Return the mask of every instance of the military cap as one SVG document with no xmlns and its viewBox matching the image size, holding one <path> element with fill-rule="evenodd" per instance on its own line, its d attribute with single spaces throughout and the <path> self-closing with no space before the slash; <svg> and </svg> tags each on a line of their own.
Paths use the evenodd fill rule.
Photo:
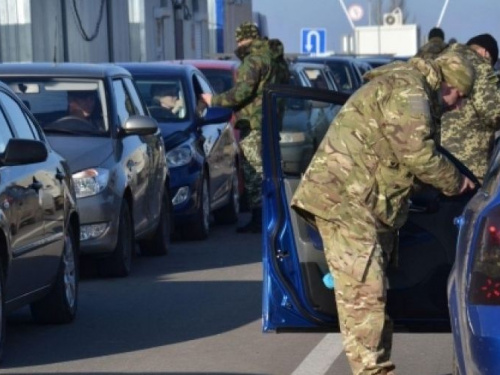
<svg viewBox="0 0 500 375">
<path fill-rule="evenodd" d="M 436 58 L 435 61 L 440 68 L 443 75 L 443 79 L 450 85 L 459 90 L 464 96 L 468 96 L 472 89 L 475 77 L 475 72 L 473 67 L 470 62 L 458 54 L 453 52 L 446 52 Z"/>
<path fill-rule="evenodd" d="M 236 41 L 237 42 L 239 42 L 246 39 L 256 39 L 260 38 L 260 33 L 258 27 L 254 24 L 250 22 L 244 22 L 237 28 L 235 33 Z"/>
</svg>

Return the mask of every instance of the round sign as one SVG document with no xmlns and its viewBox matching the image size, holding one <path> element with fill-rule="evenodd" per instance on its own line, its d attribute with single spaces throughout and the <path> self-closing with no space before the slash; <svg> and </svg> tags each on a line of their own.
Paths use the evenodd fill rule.
<svg viewBox="0 0 500 375">
<path fill-rule="evenodd" d="M 363 17 L 364 11 L 363 13 L 363 9 L 360 5 L 354 4 L 350 6 L 349 5 L 348 12 L 349 16 L 352 21 L 358 21 Z"/>
</svg>

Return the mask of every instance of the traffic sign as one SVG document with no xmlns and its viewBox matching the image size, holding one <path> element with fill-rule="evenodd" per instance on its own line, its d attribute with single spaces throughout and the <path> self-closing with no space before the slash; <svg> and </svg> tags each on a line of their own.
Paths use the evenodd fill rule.
<svg viewBox="0 0 500 375">
<path fill-rule="evenodd" d="M 301 53 L 317 53 L 326 53 L 326 29 L 322 28 L 301 28 Z"/>
<path fill-rule="evenodd" d="M 356 4 L 352 4 L 348 9 L 348 12 L 349 16 L 352 21 L 360 21 L 364 14 L 363 8 L 360 5 Z"/>
</svg>

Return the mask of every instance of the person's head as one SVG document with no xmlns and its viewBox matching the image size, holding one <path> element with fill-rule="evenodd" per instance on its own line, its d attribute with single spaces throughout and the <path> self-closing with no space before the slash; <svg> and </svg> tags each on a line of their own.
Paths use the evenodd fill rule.
<svg viewBox="0 0 500 375">
<path fill-rule="evenodd" d="M 85 119 L 91 117 L 95 109 L 97 100 L 96 96 L 96 92 L 91 90 L 79 90 L 75 91 L 68 91 L 68 110 L 70 115 L 76 116 Z"/>
<path fill-rule="evenodd" d="M 498 59 L 498 55 L 499 51 L 497 42 L 495 38 L 489 34 L 480 34 L 470 39 L 466 44 L 472 48 L 478 53 L 482 56 L 490 60 L 492 66 L 494 66 Z"/>
<path fill-rule="evenodd" d="M 238 48 L 239 47 L 246 45 L 250 43 L 256 39 L 260 39 L 261 36 L 258 27 L 254 24 L 250 22 L 244 22 L 236 29 L 235 33 L 235 37 Z"/>
<path fill-rule="evenodd" d="M 158 103 L 162 107 L 170 109 L 174 107 L 178 98 L 178 90 L 177 85 L 173 84 L 156 84 L 151 86 L 151 95 L 152 99 Z"/>
<path fill-rule="evenodd" d="M 444 109 L 447 110 L 460 107 L 463 98 L 468 96 L 472 89 L 475 77 L 475 72 L 473 67 L 469 61 L 458 54 L 453 52 L 446 52 L 439 56 L 434 60 L 439 67 L 441 71 L 443 78 L 441 85 L 441 94 L 442 96 Z"/>
<path fill-rule="evenodd" d="M 445 37 L 444 32 L 441 28 L 435 27 L 430 30 L 428 35 L 428 39 L 435 38 L 439 38 L 444 41 Z"/>
</svg>

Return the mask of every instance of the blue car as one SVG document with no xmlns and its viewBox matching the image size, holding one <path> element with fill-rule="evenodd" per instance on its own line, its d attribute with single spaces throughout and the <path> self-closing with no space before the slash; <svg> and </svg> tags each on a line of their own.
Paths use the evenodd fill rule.
<svg viewBox="0 0 500 375">
<path fill-rule="evenodd" d="M 316 103 L 331 103 L 339 108 L 347 100 L 348 94 L 317 89 L 292 86 L 269 86 L 264 93 L 263 156 L 264 177 L 263 188 L 263 272 L 263 331 L 318 330 L 338 330 L 338 321 L 333 292 L 322 279 L 329 274 L 320 235 L 288 206 L 307 164 L 300 170 L 286 170 L 283 166 L 278 123 L 283 119 L 282 132 L 293 131 L 293 122 L 289 123 L 287 113 L 278 118 L 277 105 L 283 101 L 312 101 Z M 447 280 L 455 258 L 457 231 L 452 219 L 460 215 L 470 196 L 446 197 L 430 186 L 422 186 L 411 198 L 412 202 L 408 223 L 399 231 L 399 265 L 391 265 L 389 269 L 388 312 L 396 324 L 407 329 L 449 329 L 449 315 L 447 301 Z M 285 111 L 309 107 L 297 105 L 293 108 L 285 107 Z M 458 167 L 473 177 L 456 159 Z"/>
<path fill-rule="evenodd" d="M 459 228 L 456 261 L 450 276 L 448 288 L 449 305 L 454 343 L 454 375 L 487 374 L 500 374 L 500 214 L 500 193 L 499 189 L 500 173 L 500 148 L 497 147 L 482 187 L 466 206 L 464 212 L 456 221 Z"/>
<path fill-rule="evenodd" d="M 232 114 L 232 110 L 221 108 L 206 108 L 201 99 L 201 93 L 209 93 L 213 94 L 213 90 L 205 76 L 195 66 L 164 63 L 125 63 L 119 64 L 130 72 L 150 113 L 158 122 L 165 144 L 167 162 L 170 172 L 170 185 L 174 220 L 174 234 L 180 238 L 200 240 L 208 238 L 212 217 L 219 224 L 230 224 L 237 222 L 239 210 L 239 195 L 238 174 L 239 158 L 238 147 L 230 121 Z M 174 97 L 175 103 L 170 111 L 167 103 L 162 103 L 164 96 Z"/>
</svg>

